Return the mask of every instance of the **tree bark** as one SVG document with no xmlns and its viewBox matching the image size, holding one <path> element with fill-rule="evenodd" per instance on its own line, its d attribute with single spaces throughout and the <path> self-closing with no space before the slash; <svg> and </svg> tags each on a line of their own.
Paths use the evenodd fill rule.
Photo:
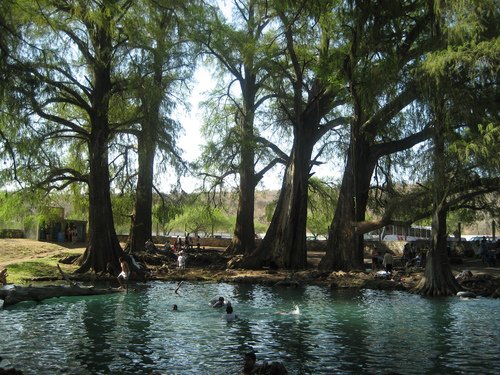
<svg viewBox="0 0 500 375">
<path fill-rule="evenodd" d="M 323 269 L 336 270 L 364 269 L 364 258 L 363 253 L 364 245 L 363 234 L 356 230 L 356 223 L 364 221 L 368 199 L 371 177 L 374 170 L 375 164 L 370 152 L 370 147 L 367 141 L 359 139 L 352 139 L 346 166 L 344 172 L 336 209 L 328 235 L 326 253 L 318 266 Z"/>
<path fill-rule="evenodd" d="M 108 159 L 108 143 L 110 134 L 109 119 L 109 103 L 112 89 L 111 76 L 112 46 L 110 31 L 110 16 L 102 14 L 103 24 L 88 24 L 88 31 L 97 57 L 91 66 L 94 80 L 91 95 L 91 111 L 90 124 L 91 128 L 88 141 L 89 157 L 89 227 L 89 243 L 83 255 L 83 263 L 76 272 L 82 273 L 91 269 L 97 272 L 105 271 L 109 262 L 115 265 L 119 263 L 118 259 L 123 253 L 115 231 L 110 194 L 110 183 Z M 107 11 L 103 9 L 103 13 Z"/>
<path fill-rule="evenodd" d="M 448 210 L 446 201 L 447 197 L 447 187 L 450 181 L 447 181 L 446 174 L 447 165 L 445 151 L 445 133 L 446 135 L 444 105 L 440 97 L 433 108 L 436 117 L 433 138 L 434 142 L 433 169 L 433 203 L 434 213 L 432 219 L 432 244 L 427 256 L 427 261 L 424 276 L 417 288 L 420 294 L 428 296 L 437 296 L 454 295 L 462 289 L 453 275 L 446 250 L 447 244 L 446 238 L 447 234 L 446 218 Z"/>
<path fill-rule="evenodd" d="M 141 133 L 138 138 L 138 178 L 137 182 L 135 204 L 133 225 L 129 240 L 129 252 L 132 253 L 144 250 L 146 241 L 152 237 L 152 199 L 154 158 L 156 149 L 156 143 L 154 140 L 154 134 L 156 134 L 156 128 L 153 124 L 157 122 L 152 118 L 150 123 L 144 126 Z"/>
<path fill-rule="evenodd" d="M 241 144 L 239 172 L 240 177 L 238 201 L 238 207 L 235 228 L 232 242 L 229 251 L 235 254 L 249 254 L 255 250 L 255 232 L 254 221 L 255 199 L 255 192 L 256 180 L 254 166 L 255 159 L 254 142 L 254 114 L 255 98 L 257 91 L 255 83 L 256 79 L 255 75 L 247 68 L 244 82 L 241 83 L 243 94 L 243 112 L 239 117 L 239 126 L 241 138 Z"/>
<path fill-rule="evenodd" d="M 242 264 L 242 268 L 259 268 L 265 265 L 293 269 L 303 269 L 307 267 L 306 229 L 307 218 L 308 185 L 311 155 L 314 144 L 311 138 L 303 128 L 297 127 L 291 158 L 285 174 L 278 202 L 269 227 L 264 238 L 256 251 L 246 258 Z"/>
<path fill-rule="evenodd" d="M 426 296 L 447 296 L 454 295 L 462 289 L 458 282 L 453 275 L 446 249 L 447 245 L 446 238 L 446 219 L 447 211 L 443 208 L 438 208 L 433 216 L 432 227 L 433 238 L 431 247 L 427 254 L 424 275 L 417 288 L 419 293 Z"/>
</svg>

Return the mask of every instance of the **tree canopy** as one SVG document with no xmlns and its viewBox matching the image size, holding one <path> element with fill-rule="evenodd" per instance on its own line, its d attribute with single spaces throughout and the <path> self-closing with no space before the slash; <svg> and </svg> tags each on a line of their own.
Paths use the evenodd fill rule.
<svg viewBox="0 0 500 375">
<path fill-rule="evenodd" d="M 115 229 L 130 220 L 130 250 L 140 250 L 153 231 L 154 220 L 167 231 L 173 221 L 183 222 L 186 231 L 213 233 L 217 227 L 233 231 L 232 251 L 245 255 L 239 266 L 258 267 L 270 262 L 286 268 L 298 269 L 307 267 L 306 235 L 327 233 L 327 251 L 319 266 L 326 269 L 363 268 L 363 234 L 391 223 L 410 223 L 432 217 L 442 239 L 446 216 L 455 211 L 487 209 L 498 218 L 499 137 L 498 114 L 499 10 L 493 0 L 463 2 L 418 0 L 406 1 L 279 1 L 241 0 L 228 2 L 231 14 L 217 2 L 168 0 L 162 2 L 147 0 L 36 1 L 8 0 L 0 3 L 0 180 L 6 192 L 21 190 L 27 195 L 62 193 L 73 198 L 89 219 L 89 243 L 80 271 L 104 271 L 108 262 L 116 263 L 122 252 Z M 184 129 L 174 109 L 189 106 L 192 77 L 198 63 L 209 67 L 216 88 L 202 105 L 206 108 L 202 149 L 194 152 L 200 156 L 189 172 L 225 192 L 230 177 L 239 195 L 234 223 L 224 222 L 216 204 L 181 208 L 182 185 L 168 192 L 159 183 L 167 173 L 176 182 L 188 168 L 177 142 Z M 255 245 L 255 192 L 262 178 L 272 170 L 279 170 L 282 185 L 263 241 Z M 315 175 L 320 167 L 337 177 L 336 188 L 324 185 Z"/>
</svg>

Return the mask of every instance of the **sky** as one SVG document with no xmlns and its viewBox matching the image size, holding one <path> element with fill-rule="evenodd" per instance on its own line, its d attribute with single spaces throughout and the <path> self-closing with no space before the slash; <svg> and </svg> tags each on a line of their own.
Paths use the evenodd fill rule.
<svg viewBox="0 0 500 375">
<path fill-rule="evenodd" d="M 183 151 L 184 160 L 188 162 L 193 162 L 200 154 L 204 140 L 201 134 L 201 128 L 203 124 L 203 110 L 201 103 L 215 86 L 212 73 L 208 67 L 200 66 L 196 71 L 194 75 L 194 81 L 188 102 L 191 107 L 189 110 L 181 106 L 178 107 L 174 113 L 173 117 L 181 123 L 184 130 L 177 144 Z M 276 166 L 270 173 L 267 173 L 262 182 L 257 187 L 258 190 L 277 190 L 281 189 L 282 175 Z M 334 170 L 331 162 L 318 167 L 314 167 L 315 175 L 319 177 L 329 178 L 333 174 L 338 177 L 339 173 Z M 191 177 L 181 177 L 183 190 L 190 192 L 201 186 L 201 180 Z M 175 176 L 171 175 L 167 175 L 162 180 L 160 184 L 163 191 L 170 191 L 173 185 L 169 181 L 176 181 Z"/>
<path fill-rule="evenodd" d="M 183 151 L 183 157 L 188 162 L 194 161 L 200 154 L 202 146 L 204 142 L 200 131 L 203 124 L 203 108 L 199 105 L 207 96 L 211 89 L 215 88 L 215 82 L 213 79 L 213 73 L 207 66 L 199 65 L 194 75 L 194 81 L 188 102 L 191 107 L 188 111 L 183 107 L 177 108 L 173 116 L 177 120 L 182 124 L 184 132 L 180 137 L 177 144 Z M 258 190 L 277 190 L 281 189 L 282 175 L 277 167 L 267 173 L 262 182 L 257 187 Z M 201 180 L 190 177 L 183 177 L 181 180 L 184 191 L 191 192 L 201 186 Z M 330 162 L 320 167 L 314 167 L 313 171 L 315 171 L 317 176 L 327 178 L 332 175 L 332 167 Z M 231 6 L 232 2 L 227 0 L 219 0 L 220 7 L 227 19 L 231 19 Z M 172 185 L 169 181 L 175 181 L 175 176 L 167 175 L 162 180 L 160 185 L 163 191 L 170 191 Z M 333 173 L 338 175 L 337 171 Z"/>
<path fill-rule="evenodd" d="M 204 66 L 200 66 L 196 71 L 194 75 L 194 81 L 188 102 L 192 108 L 189 109 L 179 106 L 172 116 L 181 123 L 184 130 L 177 143 L 178 147 L 183 150 L 183 157 L 186 162 L 194 162 L 200 155 L 204 141 L 200 131 L 203 124 L 203 109 L 200 104 L 207 96 L 211 89 L 216 85 L 212 77 L 212 72 Z M 263 190 L 279 190 L 281 187 L 281 176 L 276 172 L 265 177 L 258 189 Z M 191 177 L 181 177 L 183 189 L 188 192 L 192 192 L 201 186 L 201 180 Z M 169 191 L 176 180 L 174 175 L 168 174 L 161 179 L 160 185 L 163 191 Z"/>
</svg>

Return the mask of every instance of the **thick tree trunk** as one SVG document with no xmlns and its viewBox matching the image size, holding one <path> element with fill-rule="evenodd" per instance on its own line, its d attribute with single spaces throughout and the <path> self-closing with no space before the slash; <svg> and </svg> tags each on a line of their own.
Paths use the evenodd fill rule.
<svg viewBox="0 0 500 375">
<path fill-rule="evenodd" d="M 158 45 L 156 49 L 156 53 L 153 53 L 153 60 L 154 74 L 152 87 L 145 86 L 146 93 L 141 88 L 142 108 L 144 115 L 144 119 L 141 124 L 141 130 L 138 136 L 138 176 L 132 232 L 129 239 L 129 247 L 128 251 L 131 253 L 144 250 L 146 241 L 152 238 L 152 217 L 153 195 L 153 182 L 155 154 L 157 149 L 161 119 L 161 104 L 165 94 L 164 73 L 164 67 L 166 56 L 165 40 L 160 38 L 157 41 Z"/>
<path fill-rule="evenodd" d="M 242 264 L 242 268 L 256 268 L 267 265 L 292 269 L 303 269 L 307 267 L 306 229 L 307 218 L 308 186 L 310 167 L 310 161 L 313 144 L 305 134 L 301 134 L 295 137 L 295 143 L 292 153 L 291 161 L 286 170 L 281 191 L 276 209 L 265 237 L 256 251 L 246 258 Z"/>
<path fill-rule="evenodd" d="M 447 193 L 446 167 L 444 117 L 443 104 L 438 100 L 435 108 L 437 117 L 433 138 L 434 142 L 433 179 L 433 204 L 434 212 L 432 220 L 432 245 L 427 255 L 427 261 L 424 276 L 416 289 L 423 295 L 432 296 L 454 295 L 462 289 L 453 276 L 446 249 L 447 245 L 446 237 L 447 235 L 447 227 L 446 223 L 447 211 L 446 203 Z"/>
<path fill-rule="evenodd" d="M 156 143 L 153 139 L 152 133 L 155 129 L 151 129 L 152 125 L 144 127 L 144 128 L 138 140 L 138 178 L 136 192 L 134 215 L 132 230 L 129 240 L 129 252 L 132 253 L 139 251 L 143 251 L 145 247 L 145 242 L 152 237 L 152 197 L 153 177 L 154 159 L 156 147 Z"/>
<path fill-rule="evenodd" d="M 248 170 L 244 171 L 243 165 L 240 171 L 240 182 L 238 206 L 235 228 L 231 247 L 231 251 L 236 254 L 250 254 L 255 248 L 254 208 L 255 198 L 255 188 L 253 168 L 253 158 L 252 161 L 252 171 Z"/>
<path fill-rule="evenodd" d="M 107 153 L 107 135 L 103 132 L 96 132 L 95 138 L 89 147 L 90 155 L 89 194 L 89 243 L 83 256 L 83 263 L 76 272 L 82 273 L 91 269 L 97 272 L 106 271 L 108 262 L 118 266 L 118 258 L 123 255 L 115 230 L 110 195 L 110 184 Z"/>
<path fill-rule="evenodd" d="M 462 289 L 453 275 L 449 261 L 449 258 L 446 249 L 447 245 L 446 238 L 446 210 L 442 208 L 438 209 L 433 218 L 432 227 L 433 236 L 431 249 L 428 251 L 424 276 L 417 287 L 419 293 L 426 296 L 445 296 L 454 295 Z"/>
<path fill-rule="evenodd" d="M 91 269 L 97 272 L 106 271 L 109 262 L 117 267 L 119 257 L 123 255 L 115 230 L 110 194 L 110 184 L 108 160 L 108 143 L 110 134 L 109 123 L 109 104 L 112 90 L 111 77 L 112 46 L 108 15 L 103 15 L 104 23 L 89 26 L 89 35 L 91 35 L 95 55 L 99 57 L 91 67 L 93 71 L 93 89 L 91 99 L 91 105 L 92 111 L 90 121 L 91 128 L 88 141 L 89 153 L 89 234 L 89 244 L 83 256 L 83 263 L 76 272 L 82 273 Z"/>
<path fill-rule="evenodd" d="M 363 253 L 364 245 L 363 234 L 358 234 L 355 223 L 365 221 L 365 215 L 368 199 L 370 183 L 375 164 L 370 156 L 370 148 L 367 142 L 358 141 L 354 146 L 355 154 L 350 150 L 344 173 L 337 205 L 328 236 L 326 253 L 320 263 L 320 268 L 331 270 L 341 270 L 364 269 Z"/>
<path fill-rule="evenodd" d="M 249 103 L 245 103 L 244 108 L 248 108 L 245 114 L 240 119 L 240 128 L 242 141 L 240 156 L 241 156 L 239 173 L 240 177 L 238 207 L 235 228 L 232 242 L 229 251 L 235 254 L 249 254 L 255 250 L 255 237 L 254 216 L 255 194 L 255 187 L 256 183 L 255 178 L 254 164 L 253 125 L 253 115 L 250 109 L 253 105 L 253 99 Z"/>
</svg>

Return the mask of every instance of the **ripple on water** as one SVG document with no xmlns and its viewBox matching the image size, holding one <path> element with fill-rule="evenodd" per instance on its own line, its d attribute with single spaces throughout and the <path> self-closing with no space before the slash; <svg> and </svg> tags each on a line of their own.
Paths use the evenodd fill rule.
<svg viewBox="0 0 500 375">
<path fill-rule="evenodd" d="M 497 358 L 500 347 L 499 301 L 486 299 L 463 301 L 455 298 L 427 299 L 401 292 L 371 291 L 334 291 L 316 286 L 293 288 L 274 288 L 258 285 L 205 284 L 183 283 L 176 294 L 177 283 L 153 282 L 149 286 L 124 294 L 79 298 L 59 298 L 39 304 L 23 304 L 0 311 L 0 354 L 12 364 L 28 373 L 49 374 L 147 374 L 156 369 L 166 374 L 198 374 L 237 373 L 242 363 L 242 353 L 254 349 L 260 359 L 283 361 L 291 374 L 381 373 L 391 371 L 407 374 L 434 373 L 500 373 L 500 365 Z M 221 318 L 224 310 L 208 307 L 208 301 L 221 295 L 231 301 L 239 319 L 229 324 Z M 178 312 L 170 310 L 174 303 L 180 307 Z"/>
</svg>

